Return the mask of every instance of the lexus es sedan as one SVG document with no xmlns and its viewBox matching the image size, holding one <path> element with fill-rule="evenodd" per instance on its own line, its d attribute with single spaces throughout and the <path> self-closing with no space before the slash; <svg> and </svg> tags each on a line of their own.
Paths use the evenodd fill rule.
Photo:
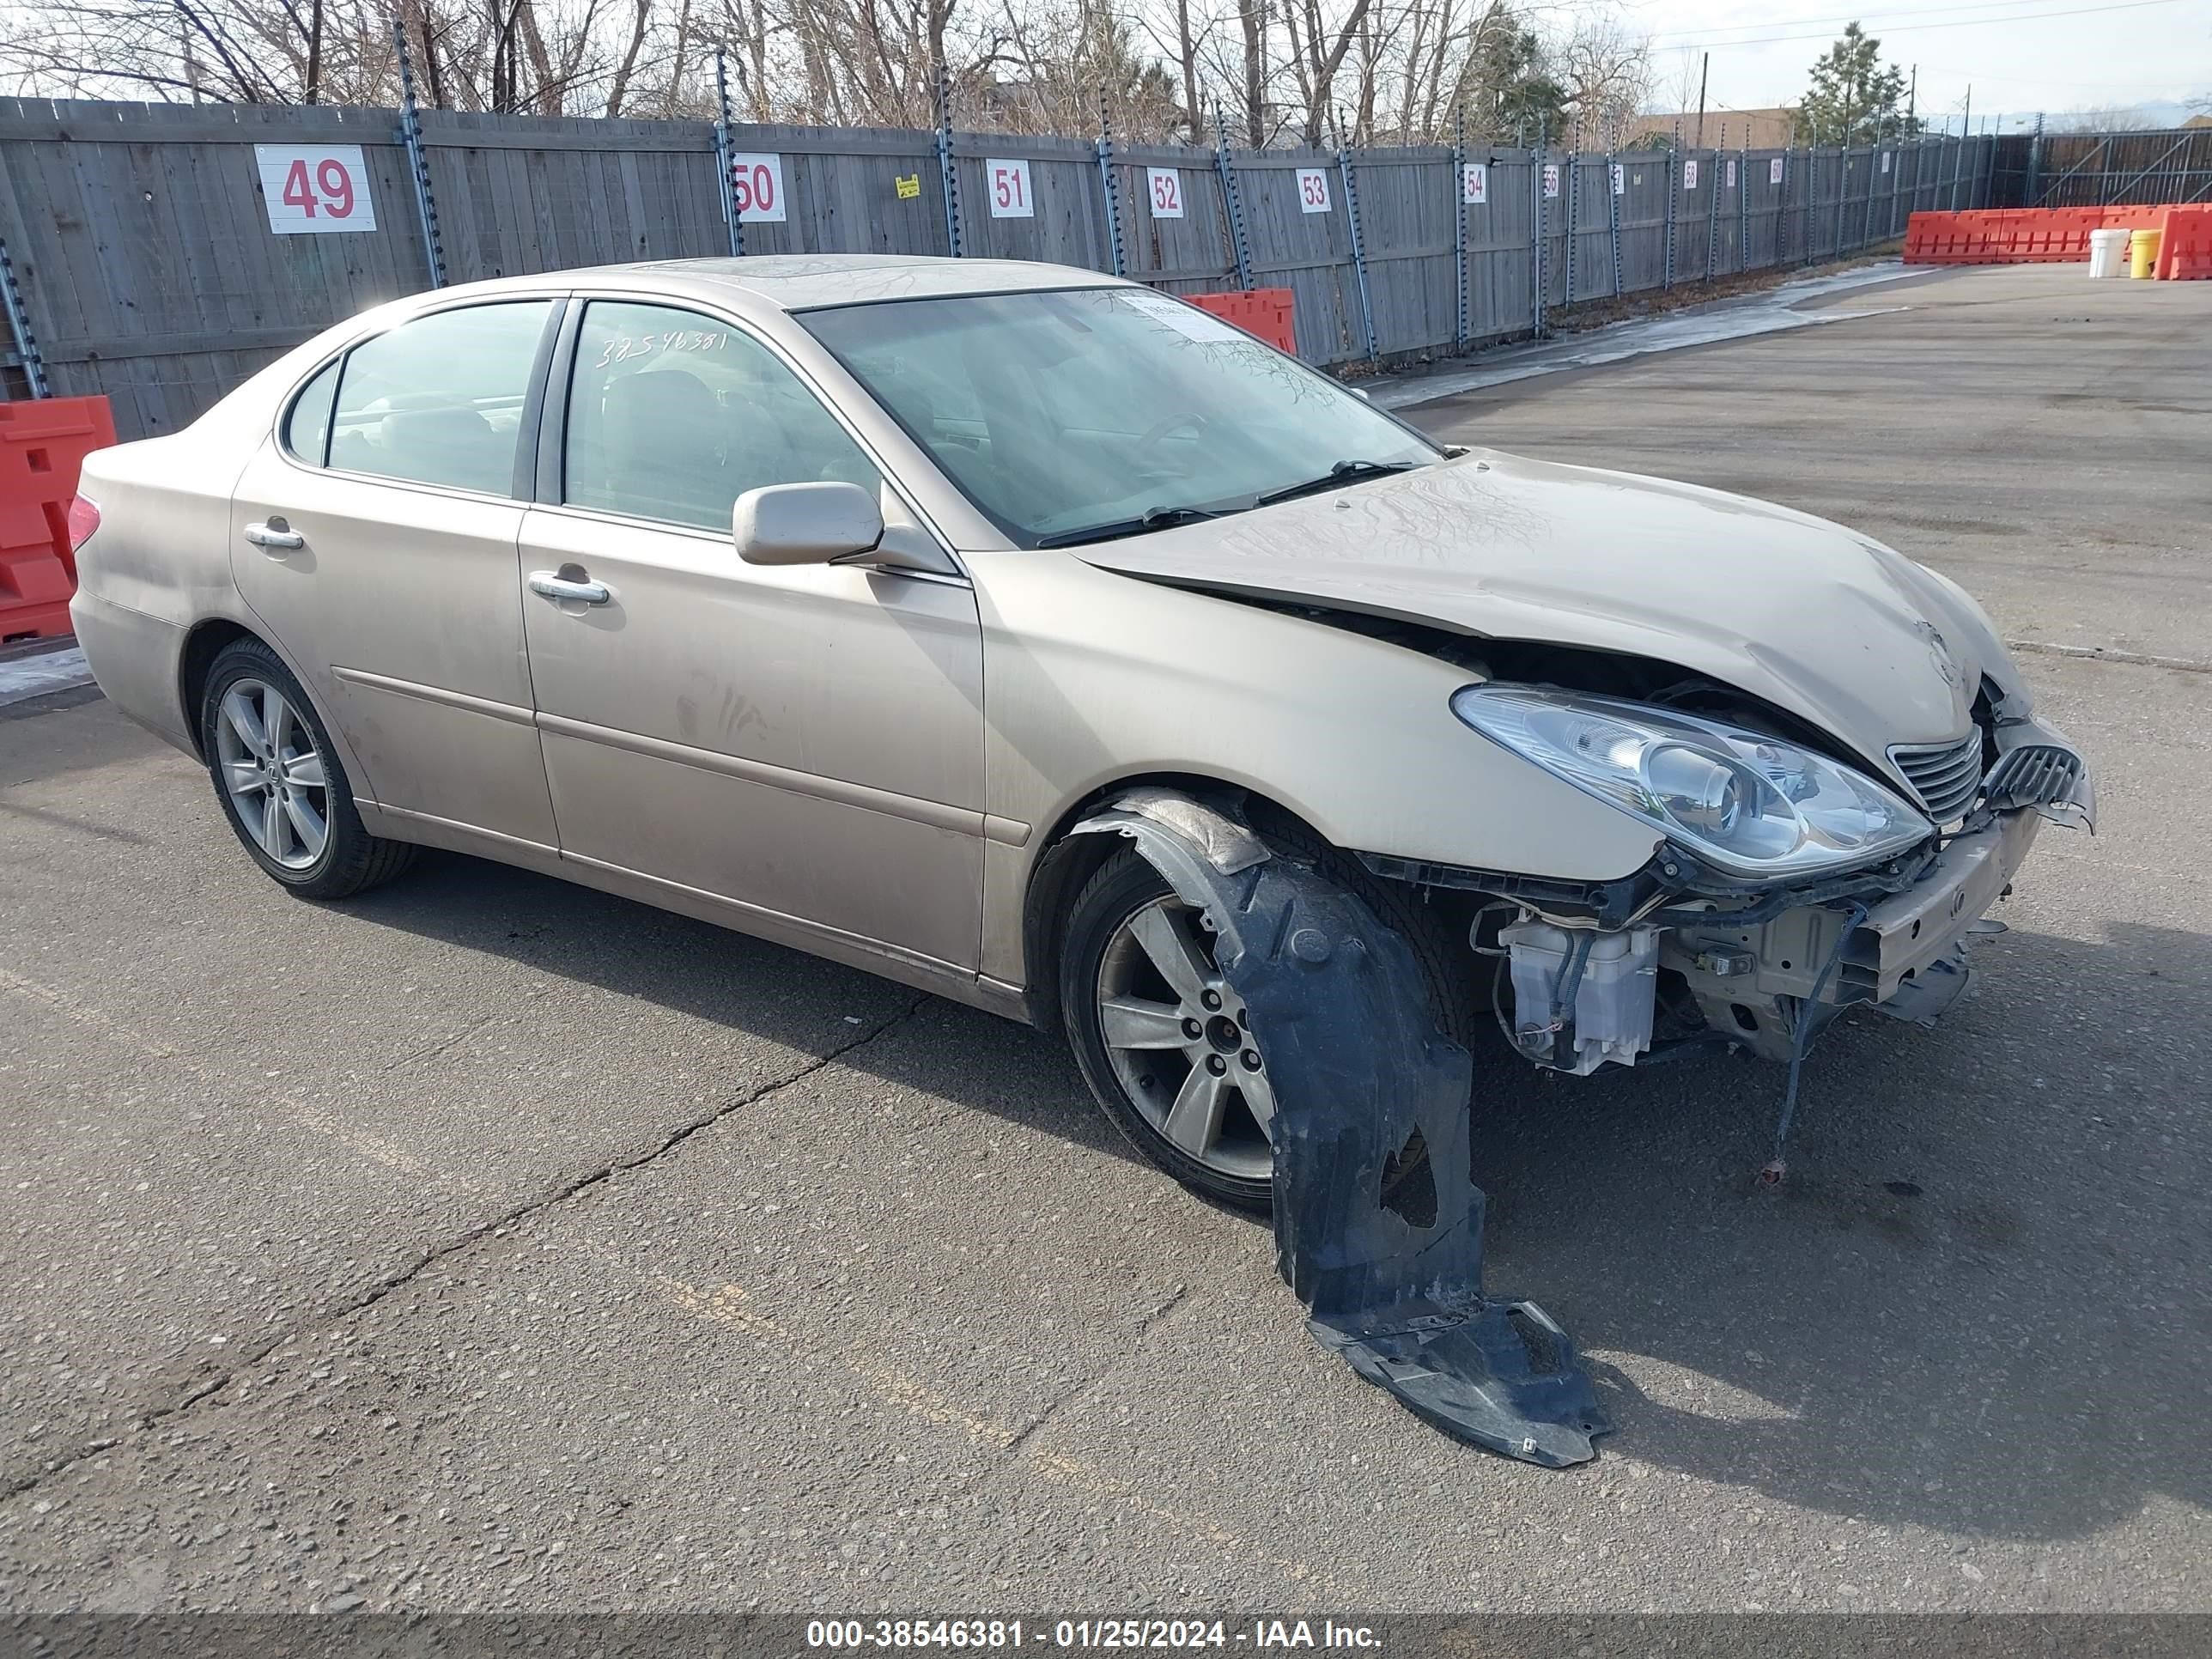
<svg viewBox="0 0 2212 1659">
<path fill-rule="evenodd" d="M 113 702 L 204 764 L 246 856 L 301 897 L 337 901 L 401 874 L 422 845 L 498 860 L 699 917 L 1065 1033 L 1104 1110 L 1169 1174 L 1230 1202 L 1267 1203 L 1273 1103 L 1267 1049 L 1217 957 L 1206 916 L 1099 814 L 1143 812 L 1200 843 L 1221 830 L 1322 872 L 1413 945 L 1442 1033 L 1575 1075 L 1709 1045 L 1789 1060 L 1826 1016 L 1855 1003 L 1930 1020 L 1965 982 L 1964 934 L 2010 884 L 2045 819 L 2087 823 L 2094 804 L 2082 757 L 2045 721 L 1982 610 L 1952 581 L 1835 523 L 1711 489 L 1439 444 L 1203 310 L 1098 273 L 1026 263 L 860 256 L 694 259 L 507 279 L 422 294 L 361 314 L 286 355 L 182 431 L 91 456 L 75 509 L 77 636 Z"/>
</svg>

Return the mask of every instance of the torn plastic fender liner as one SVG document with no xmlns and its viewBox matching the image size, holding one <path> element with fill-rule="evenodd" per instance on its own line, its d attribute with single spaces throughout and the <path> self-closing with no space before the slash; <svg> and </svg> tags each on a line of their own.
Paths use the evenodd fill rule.
<svg viewBox="0 0 2212 1659">
<path fill-rule="evenodd" d="M 1426 1421 L 1455 1437 L 1547 1468 L 1580 1463 L 1595 1455 L 1592 1437 L 1611 1428 L 1570 1338 L 1534 1304 L 1487 1298 L 1482 1283 L 1483 1195 L 1470 1176 L 1469 1054 L 1436 1029 L 1423 976 L 1410 946 L 1357 898 L 1308 866 L 1273 854 L 1248 830 L 1186 796 L 1150 788 L 1133 793 L 1077 825 L 1077 831 L 1124 834 L 1217 935 L 1216 962 L 1244 1004 L 1273 1087 L 1273 1217 L 1279 1272 L 1304 1306 L 1314 1338 Z M 1384 1170 L 1418 1130 L 1427 1150 L 1436 1200 L 1430 1224 L 1419 1226 L 1382 1204 Z"/>
</svg>

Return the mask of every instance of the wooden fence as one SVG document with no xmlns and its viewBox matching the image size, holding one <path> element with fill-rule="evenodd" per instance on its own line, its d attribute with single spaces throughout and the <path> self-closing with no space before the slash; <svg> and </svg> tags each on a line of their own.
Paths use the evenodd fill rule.
<svg viewBox="0 0 2212 1659">
<path fill-rule="evenodd" d="M 1564 155 L 1493 147 L 1219 154 L 1206 149 L 1101 147 L 1090 141 L 965 133 L 736 125 L 729 149 L 772 163 L 780 218 L 737 213 L 744 253 L 873 252 L 1015 258 L 1115 270 L 1173 293 L 1269 285 L 1294 289 L 1299 354 L 1322 366 L 1440 355 L 1538 331 L 1559 308 L 1769 267 L 1828 259 L 1898 236 L 1912 209 L 1981 205 L 1990 181 L 1988 140 L 1929 137 L 1871 148 Z M 692 123 L 422 113 L 422 190 L 395 112 L 362 109 L 114 104 L 0 100 L 0 240 L 13 260 L 9 395 L 22 395 L 35 365 L 54 394 L 107 393 L 125 438 L 174 430 L 291 344 L 370 304 L 433 284 L 432 225 L 445 283 L 615 262 L 728 254 L 734 237 L 712 127 Z M 359 173 L 343 234 L 276 234 L 270 216 L 304 213 L 315 175 L 266 173 L 262 147 L 358 146 Z M 1014 161 L 1024 166 L 1020 216 L 993 210 Z M 1178 216 L 1153 202 L 1153 169 L 1167 174 Z"/>
</svg>

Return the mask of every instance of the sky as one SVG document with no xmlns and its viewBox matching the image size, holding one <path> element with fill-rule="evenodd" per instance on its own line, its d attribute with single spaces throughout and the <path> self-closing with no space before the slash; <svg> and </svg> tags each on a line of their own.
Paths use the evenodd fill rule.
<svg viewBox="0 0 2212 1659">
<path fill-rule="evenodd" d="M 1708 109 L 1769 107 L 1797 101 L 1812 64 L 1854 17 L 1882 42 L 1882 58 L 1907 70 L 1918 64 L 1919 112 L 1935 120 L 1957 119 L 1971 83 L 1974 130 L 2001 113 L 2013 128 L 2022 112 L 2173 106 L 2212 98 L 2212 0 L 1875 0 L 1856 12 L 1838 0 L 1616 0 L 1632 27 L 1651 34 L 1661 90 L 1653 106 L 1671 109 L 1686 65 L 1686 107 L 1695 108 L 1698 55 L 1711 52 Z M 2181 119 L 2182 109 L 2158 109 L 2162 123 Z"/>
</svg>

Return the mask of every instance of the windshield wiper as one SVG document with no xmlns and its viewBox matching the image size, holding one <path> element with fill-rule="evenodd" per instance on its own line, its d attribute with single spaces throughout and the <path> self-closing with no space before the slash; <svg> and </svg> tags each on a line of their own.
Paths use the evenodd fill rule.
<svg viewBox="0 0 2212 1659">
<path fill-rule="evenodd" d="M 1243 508 L 1206 508 L 1190 506 L 1156 506 L 1138 517 L 1054 533 L 1041 538 L 1034 544 L 1039 548 L 1055 548 L 1116 538 L 1217 518 Z"/>
<path fill-rule="evenodd" d="M 1420 464 L 1410 461 L 1382 462 L 1357 459 L 1339 460 L 1327 475 L 1258 495 L 1253 501 L 1254 507 L 1264 507 L 1310 494 L 1321 492 L 1341 484 L 1411 470 Z"/>
</svg>

